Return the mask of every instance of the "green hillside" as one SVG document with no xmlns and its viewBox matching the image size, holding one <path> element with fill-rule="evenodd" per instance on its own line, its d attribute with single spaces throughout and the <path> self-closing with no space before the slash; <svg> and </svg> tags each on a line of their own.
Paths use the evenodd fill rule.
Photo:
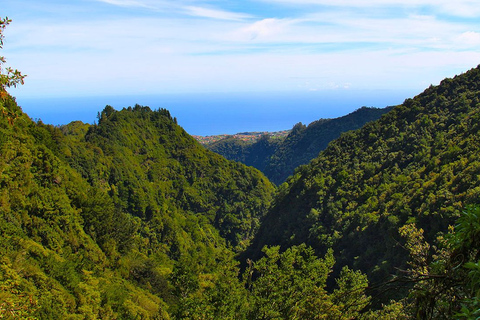
<svg viewBox="0 0 480 320">
<path fill-rule="evenodd" d="M 164 216 L 179 210 L 184 214 L 201 216 L 217 228 L 222 236 L 234 246 L 247 242 L 258 226 L 260 217 L 264 214 L 273 194 L 273 187 L 263 175 L 258 171 L 240 164 L 226 160 L 201 146 L 179 126 L 166 110 L 151 111 L 149 107 L 137 106 L 117 111 L 108 106 L 99 114 L 98 125 L 85 128 L 80 124 L 74 123 L 61 128 L 67 138 L 68 162 L 93 184 L 106 190 L 121 210 L 148 221 L 159 216 Z"/>
<path fill-rule="evenodd" d="M 17 106 L 13 98 L 7 97 L 2 103 L 5 109 L 16 116 L 15 120 L 7 116 L 1 117 L 1 184 L 0 219 L 1 236 L 0 249 L 1 263 L 0 284 L 4 293 L 0 302 L 0 310 L 7 310 L 14 314 L 44 319 L 111 318 L 164 318 L 171 314 L 181 314 L 191 286 L 200 290 L 199 280 L 208 286 L 216 283 L 221 275 L 239 284 L 232 253 L 228 247 L 242 248 L 254 232 L 272 197 L 273 187 L 261 173 L 254 169 L 229 161 L 203 148 L 177 125 L 166 110 L 153 111 L 139 106 L 118 111 L 108 107 L 100 114 L 98 125 L 89 125 L 78 122 L 59 128 L 32 122 Z"/>
<path fill-rule="evenodd" d="M 281 185 L 274 205 L 262 222 L 262 226 L 249 252 L 256 257 L 264 245 L 280 245 L 284 248 L 304 243 L 313 247 L 320 254 L 329 248 L 333 248 L 337 262 L 337 268 L 347 265 L 368 274 L 371 281 L 378 284 L 385 281 L 400 268 L 406 268 L 408 251 L 401 247 L 403 241 L 397 230 L 413 223 L 419 228 L 423 228 L 427 240 L 433 241 L 440 230 L 445 232 L 467 205 L 479 203 L 480 191 L 480 67 L 450 79 L 446 79 L 438 86 L 432 86 L 413 99 L 408 99 L 378 120 L 370 123 L 359 130 L 345 133 L 309 164 L 298 168 L 293 176 Z"/>
<path fill-rule="evenodd" d="M 326 148 L 329 142 L 337 138 L 344 132 L 357 129 L 369 122 L 377 119 L 382 115 L 392 109 L 387 107 L 383 109 L 363 107 L 345 116 L 332 119 L 320 119 L 306 126 L 300 123 L 296 124 L 287 136 L 283 139 L 272 138 L 265 135 L 258 142 L 250 143 L 231 137 L 206 145 L 209 149 L 222 155 L 228 159 L 241 162 L 249 166 L 253 166 L 261 171 L 273 182 L 277 184 L 281 184 L 291 175 L 298 166 L 306 164 L 311 160 L 317 156 L 319 152 Z"/>
<path fill-rule="evenodd" d="M 291 175 L 298 166 L 306 164 L 319 155 L 319 152 L 325 149 L 331 141 L 338 138 L 344 132 L 360 128 L 367 123 L 371 121 L 376 120 L 384 114 L 391 110 L 391 108 L 382 108 L 384 109 L 363 107 L 342 117 L 326 120 L 322 119 L 314 122 L 305 127 L 301 124 L 297 124 L 283 142 L 278 147 L 269 160 L 264 170 L 262 170 L 271 181 L 277 184 L 281 184 Z"/>
<path fill-rule="evenodd" d="M 240 162 L 245 164 L 248 166 L 252 166 L 263 172 L 268 165 L 271 157 L 279 147 L 284 139 L 285 138 L 272 138 L 267 135 L 263 135 L 258 141 L 252 142 L 244 141 L 235 137 L 229 137 L 210 144 L 206 145 L 207 148 L 221 155 L 230 160 Z"/>
</svg>

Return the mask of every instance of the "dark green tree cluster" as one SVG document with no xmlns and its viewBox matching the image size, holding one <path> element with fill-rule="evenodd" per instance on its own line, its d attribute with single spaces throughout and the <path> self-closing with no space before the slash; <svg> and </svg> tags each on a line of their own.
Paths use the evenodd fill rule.
<svg viewBox="0 0 480 320">
<path fill-rule="evenodd" d="M 258 141 L 252 142 L 244 141 L 235 137 L 228 137 L 210 144 L 206 145 L 207 148 L 223 156 L 228 159 L 246 164 L 248 166 L 252 166 L 263 172 L 269 163 L 269 160 L 281 144 L 284 138 L 271 137 L 265 133 Z"/>
<path fill-rule="evenodd" d="M 146 223 L 154 224 L 158 219 L 163 220 L 177 213 L 215 226 L 223 237 L 233 246 L 245 246 L 259 225 L 259 219 L 264 215 L 273 195 L 273 185 L 258 171 L 225 159 L 203 148 L 174 121 L 167 110 L 152 111 L 149 107 L 136 106 L 116 111 L 108 105 L 99 115 L 98 125 L 86 127 L 80 123 L 73 123 L 61 128 L 66 135 L 64 147 L 68 152 L 67 161 L 95 186 L 105 190 L 112 199 L 117 208 L 139 218 Z M 162 234 L 167 240 L 173 227 L 157 225 L 154 234 Z"/>
<path fill-rule="evenodd" d="M 277 184 L 281 184 L 291 175 L 298 166 L 306 164 L 316 157 L 317 157 L 320 151 L 324 150 L 331 141 L 337 138 L 344 132 L 357 129 L 369 122 L 376 120 L 386 113 L 391 110 L 391 107 L 381 109 L 363 107 L 345 116 L 332 119 L 320 119 L 306 126 L 301 123 L 297 123 L 292 129 L 287 137 L 283 139 L 277 139 L 265 136 L 257 142 L 251 143 L 240 140 L 233 137 L 226 138 L 208 145 L 207 148 L 222 155 L 228 159 L 241 162 L 249 166 L 253 166 L 261 171 L 273 182 Z"/>
<path fill-rule="evenodd" d="M 300 123 L 295 126 L 287 137 L 277 149 L 270 159 L 263 172 L 273 182 L 277 184 L 283 183 L 287 178 L 293 174 L 295 169 L 301 165 L 307 164 L 313 159 L 318 156 L 319 152 L 325 149 L 330 142 L 338 138 L 342 133 L 353 130 L 359 129 L 367 123 L 378 119 L 384 114 L 390 111 L 392 107 L 382 108 L 363 107 L 347 115 L 338 118 L 330 119 L 321 119 L 314 122 L 305 127 Z"/>
</svg>

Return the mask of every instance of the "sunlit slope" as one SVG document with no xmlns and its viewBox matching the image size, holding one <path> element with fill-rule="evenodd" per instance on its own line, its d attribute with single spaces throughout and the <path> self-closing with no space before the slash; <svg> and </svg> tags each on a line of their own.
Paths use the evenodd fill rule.
<svg viewBox="0 0 480 320">
<path fill-rule="evenodd" d="M 273 188 L 266 178 L 258 171 L 240 164 L 226 160 L 216 154 L 205 149 L 181 128 L 166 110 L 153 111 L 146 107 L 137 106 L 118 111 L 108 107 L 101 113 L 98 125 L 90 127 L 82 139 L 86 149 L 81 153 L 101 153 L 98 158 L 80 160 L 74 154 L 78 149 L 77 145 L 73 147 L 71 161 L 73 165 L 83 171 L 88 178 L 107 190 L 117 205 L 127 212 L 144 219 L 149 220 L 159 215 L 165 215 L 170 210 L 181 210 L 186 213 L 202 216 L 217 227 L 222 235 L 235 245 L 247 240 L 258 226 L 259 218 L 263 215 L 272 196 Z M 64 129 L 68 131 L 69 125 Z"/>
<path fill-rule="evenodd" d="M 1 101 L 8 113 L 0 118 L 0 286 L 2 290 L 1 311 L 23 318 L 33 317 L 41 319 L 93 318 L 111 319 L 118 318 L 168 319 L 168 314 L 182 313 L 178 309 L 187 305 L 182 299 L 200 290 L 199 281 L 212 287 L 223 281 L 236 282 L 233 254 L 228 245 L 239 247 L 247 243 L 272 197 L 273 187 L 259 171 L 226 160 L 200 146 L 178 126 L 166 110 L 153 111 L 139 106 L 118 112 L 108 107 L 101 113 L 97 126 L 78 122 L 59 128 L 31 121 L 10 96 Z M 184 274 L 188 274 L 188 282 L 180 282 Z M 227 299 L 221 296 L 219 304 L 226 303 Z M 227 270 L 231 278 L 225 279 Z"/>
</svg>

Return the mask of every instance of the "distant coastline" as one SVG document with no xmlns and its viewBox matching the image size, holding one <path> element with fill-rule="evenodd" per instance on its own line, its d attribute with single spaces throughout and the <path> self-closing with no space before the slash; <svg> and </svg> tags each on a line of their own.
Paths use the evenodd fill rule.
<svg viewBox="0 0 480 320">
<path fill-rule="evenodd" d="M 172 115 L 177 118 L 179 124 L 191 135 L 206 136 L 225 134 L 231 135 L 240 132 L 273 132 L 291 129 L 298 122 L 308 124 L 321 118 L 332 118 L 345 115 L 363 106 L 383 108 L 387 106 L 400 104 L 408 97 L 418 93 L 398 90 L 394 92 L 379 91 L 330 90 L 332 91 L 302 92 L 236 93 L 212 93 L 112 96 L 82 97 L 40 98 L 22 98 L 21 93 L 17 95 L 17 102 L 32 119 L 55 125 L 67 124 L 72 121 L 78 120 L 88 123 L 94 123 L 98 112 L 102 110 L 107 105 L 111 105 L 117 110 L 137 104 L 148 106 L 153 109 L 164 108 L 169 110 Z"/>
<path fill-rule="evenodd" d="M 210 135 L 206 136 L 192 135 L 197 141 L 204 145 L 207 145 L 223 139 L 229 138 L 233 138 L 252 143 L 258 141 L 262 136 L 267 135 L 274 138 L 284 138 L 289 134 L 291 130 L 281 130 L 283 131 L 268 132 L 264 131 L 260 132 L 246 132 L 238 133 L 231 135 L 232 134 Z"/>
</svg>

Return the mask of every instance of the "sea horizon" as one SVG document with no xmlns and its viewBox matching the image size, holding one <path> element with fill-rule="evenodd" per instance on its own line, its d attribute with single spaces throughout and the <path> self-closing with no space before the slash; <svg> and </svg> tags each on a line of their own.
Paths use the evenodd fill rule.
<svg viewBox="0 0 480 320">
<path fill-rule="evenodd" d="M 316 120 L 328 118 L 337 118 L 348 114 L 364 106 L 380 108 L 401 104 L 405 99 L 413 97 L 415 93 L 405 90 L 392 91 L 382 90 L 332 90 L 328 91 L 296 92 L 271 92 L 160 94 L 75 97 L 16 97 L 18 103 L 22 108 L 33 120 L 54 125 L 64 125 L 76 120 L 92 124 L 96 122 L 98 113 L 102 111 L 107 104 L 118 110 L 138 104 L 144 106 L 148 106 L 153 110 L 161 108 L 167 109 L 183 128 L 191 135 L 205 136 L 246 132 L 279 131 L 291 129 L 295 124 L 301 122 L 307 125 Z"/>
</svg>

